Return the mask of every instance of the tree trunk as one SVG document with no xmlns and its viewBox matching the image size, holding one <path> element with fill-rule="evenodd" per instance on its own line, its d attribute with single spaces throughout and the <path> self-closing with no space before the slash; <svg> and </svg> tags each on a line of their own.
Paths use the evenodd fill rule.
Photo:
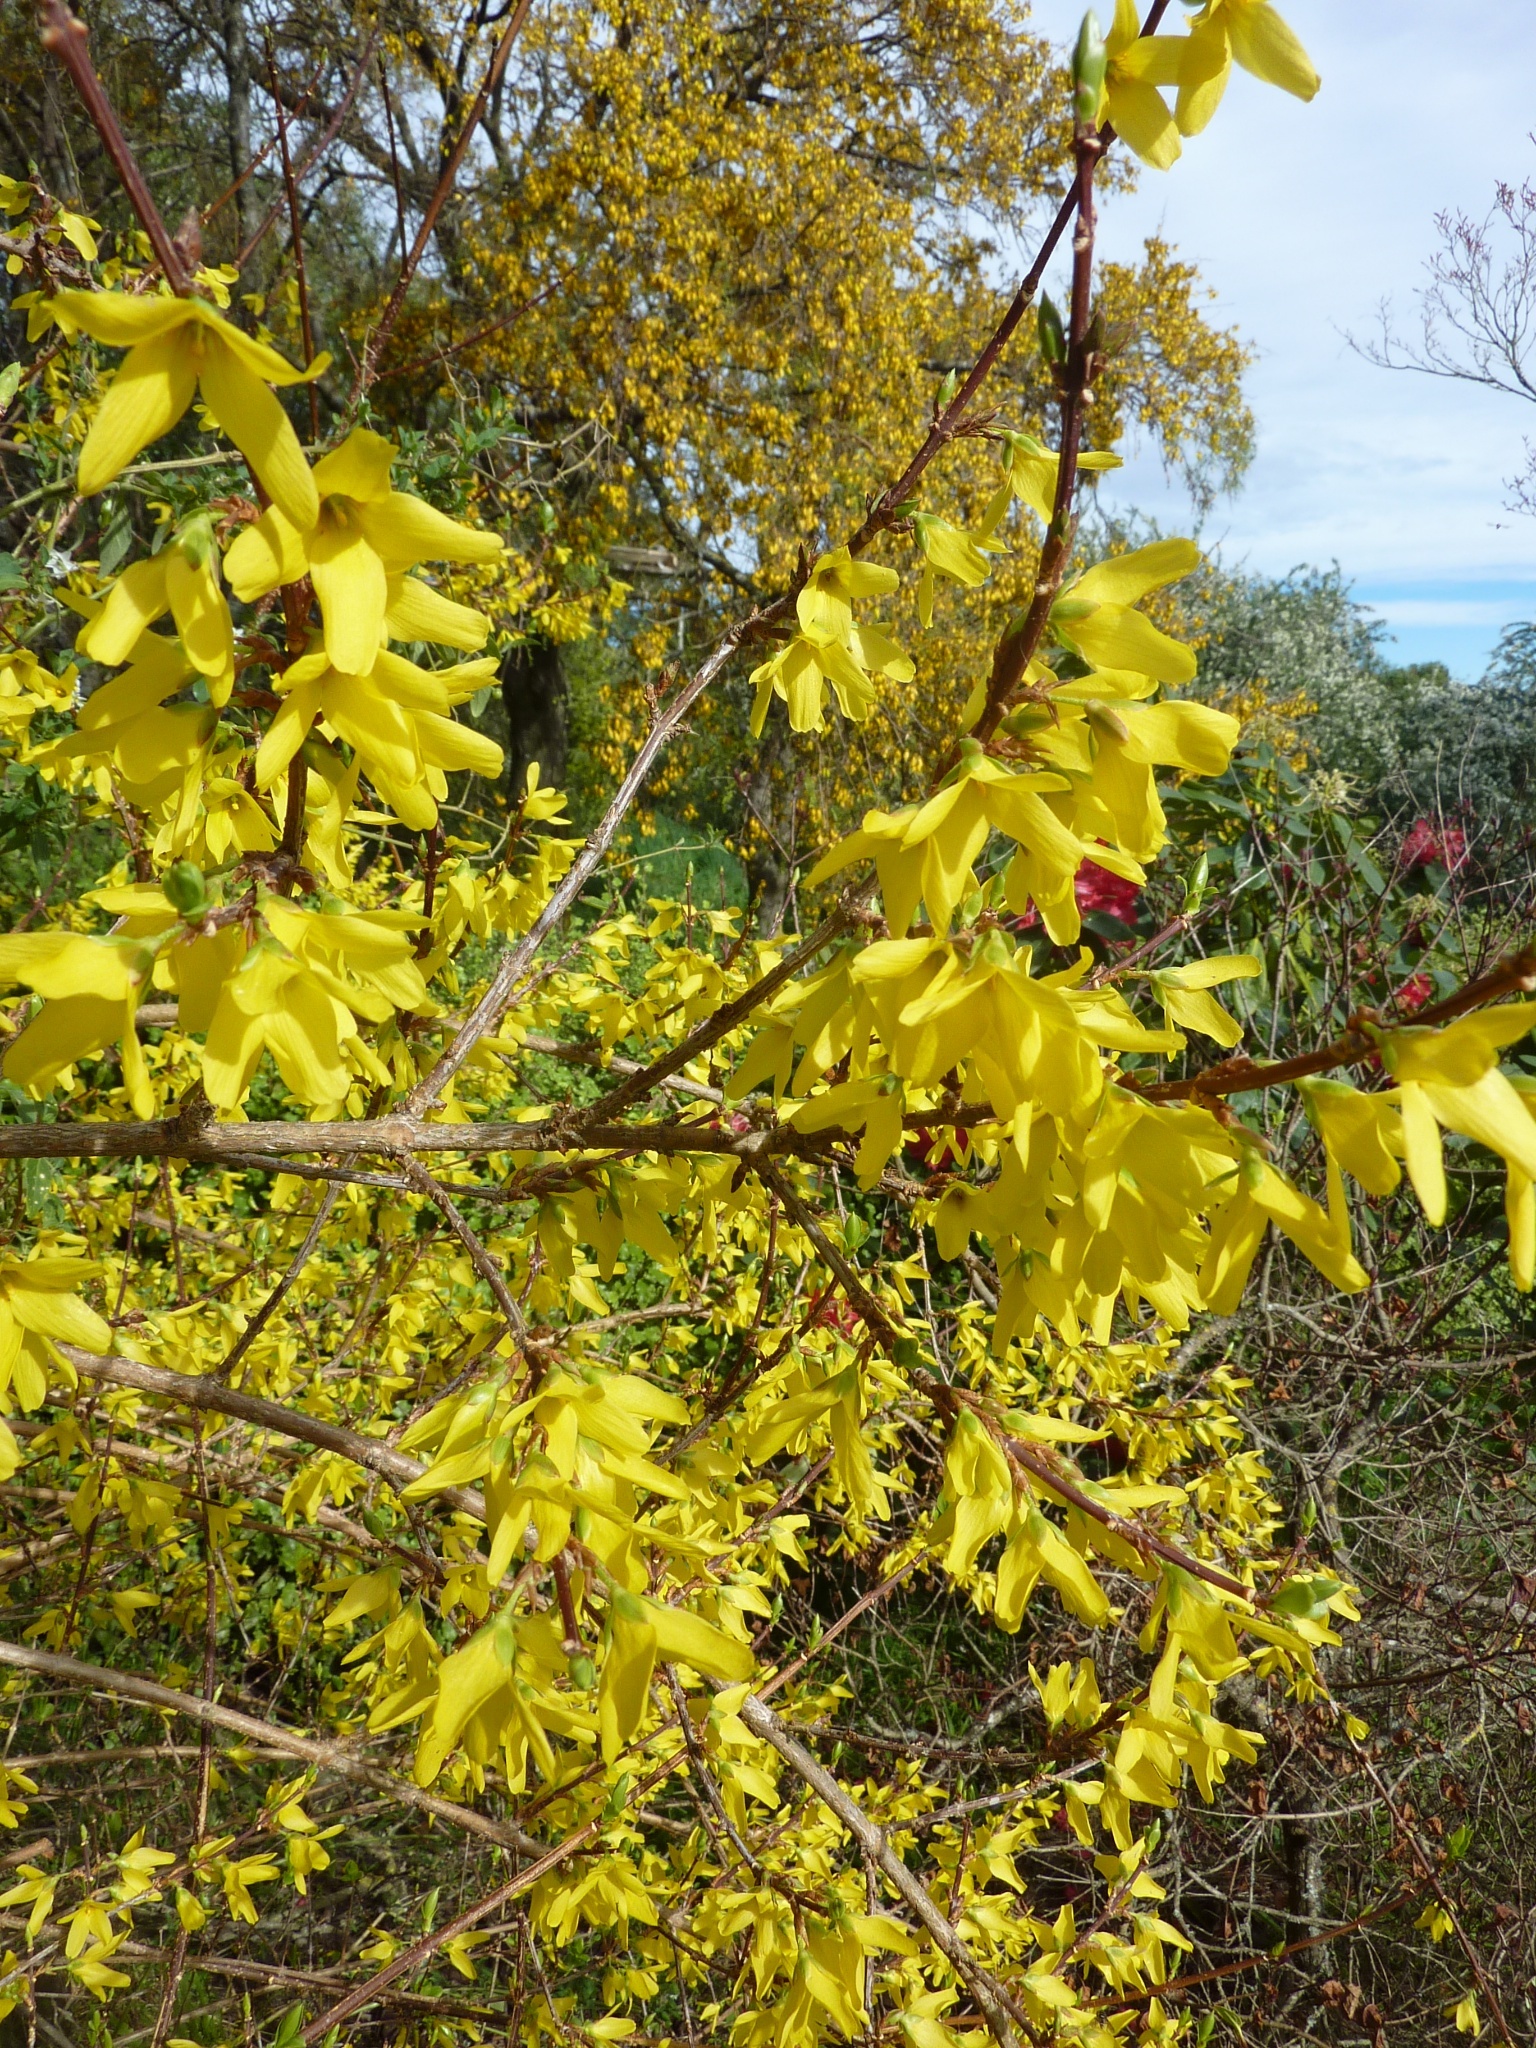
<svg viewBox="0 0 1536 2048">
<path fill-rule="evenodd" d="M 772 937 L 781 932 L 789 902 L 793 871 L 794 756 L 787 714 L 781 699 L 773 698 L 756 756 L 750 768 L 739 775 L 746 812 L 743 837 L 749 849 L 745 862 L 750 894 L 761 936 Z"/>
<path fill-rule="evenodd" d="M 517 801 L 524 793 L 529 766 L 537 762 L 541 786 L 562 785 L 566 777 L 568 754 L 568 691 L 559 649 L 553 642 L 529 641 L 512 647 L 504 657 L 500 669 L 501 692 L 507 720 L 506 771 L 512 801 Z"/>
<path fill-rule="evenodd" d="M 251 68 L 244 0 L 222 0 L 223 63 L 228 89 L 225 125 L 229 168 L 231 183 L 243 177 L 253 157 L 251 114 Z M 235 214 L 239 247 L 243 247 L 255 228 L 257 217 L 257 196 L 251 179 L 241 185 L 235 197 Z"/>
</svg>

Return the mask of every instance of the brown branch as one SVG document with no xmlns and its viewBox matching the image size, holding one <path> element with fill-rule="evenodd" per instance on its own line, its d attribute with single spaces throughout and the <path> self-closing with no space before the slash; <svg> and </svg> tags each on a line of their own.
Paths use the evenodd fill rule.
<svg viewBox="0 0 1536 2048">
<path fill-rule="evenodd" d="M 406 255 L 397 281 L 378 324 L 365 346 L 354 401 L 359 400 L 373 379 L 378 358 L 397 321 L 408 290 L 442 210 L 451 193 L 465 155 L 482 118 L 491 93 L 495 90 L 530 8 L 531 0 L 517 0 L 458 138 L 448 156 L 410 251 Z"/>
<path fill-rule="evenodd" d="M 177 296 L 190 296 L 193 280 L 185 259 L 167 229 L 89 56 L 87 26 L 71 12 L 65 0 L 41 0 L 41 41 L 69 75 L 134 210 L 142 224 L 168 283 Z"/>
<path fill-rule="evenodd" d="M 1012 2002 L 996 1979 L 979 1964 L 969 1947 L 934 1902 L 926 1888 L 891 1847 L 886 1835 L 758 1697 L 748 1695 L 737 1712 L 750 1731 L 771 1746 L 842 1824 L 868 1859 L 877 1865 L 969 1989 L 1000 2048 L 1020 2048 Z"/>
<path fill-rule="evenodd" d="M 278 1725 L 142 1678 L 29 1646 L 0 1640 L 0 1664 L 166 1711 L 171 1711 L 297 1759 L 321 1771 L 351 1779 L 500 1847 L 526 1854 L 543 1855 L 543 1846 L 519 1829 L 428 1792 L 378 1766 L 372 1765 L 336 1743 L 317 1742 Z"/>
<path fill-rule="evenodd" d="M 398 1491 L 426 1472 L 428 1465 L 375 1439 L 322 1419 L 228 1387 L 213 1377 L 173 1372 L 116 1355 L 97 1355 L 62 1341 L 56 1347 L 78 1374 L 90 1379 L 125 1387 L 199 1411 L 213 1411 L 257 1428 L 340 1455 L 379 1476 Z M 437 1496 L 448 1506 L 483 1521 L 486 1513 L 482 1495 L 474 1489 L 450 1486 Z"/>
</svg>

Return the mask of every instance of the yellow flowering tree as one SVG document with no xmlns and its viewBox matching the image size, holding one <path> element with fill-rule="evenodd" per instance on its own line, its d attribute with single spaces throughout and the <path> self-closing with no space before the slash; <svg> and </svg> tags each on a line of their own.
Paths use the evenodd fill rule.
<svg viewBox="0 0 1536 2048">
<path fill-rule="evenodd" d="M 17 1172 L 13 1243 L 0 1263 L 0 1470 L 25 1473 L 0 1651 L 18 1727 L 63 1698 L 116 1702 L 98 1768 L 154 1763 L 153 1815 L 128 1828 L 106 1776 L 78 1830 L 10 1859 L 0 2000 L 154 2042 L 444 2040 L 979 2044 L 1210 2040 L 1219 2016 L 1168 1891 L 1162 1817 L 1224 1796 L 1282 1716 L 1311 1716 L 1400 1830 L 1407 1877 L 1388 1901 L 1454 1950 L 1453 2025 L 1509 2027 L 1446 1876 L 1384 1787 L 1371 1731 L 1329 1688 L 1352 1588 L 1288 1546 L 1227 1365 L 1187 1372 L 1188 1347 L 1235 1308 L 1273 1227 L 1341 1298 L 1368 1288 L 1356 1209 L 1406 1176 L 1431 1219 L 1446 1207 L 1445 1134 L 1502 1163 L 1516 1283 L 1536 1270 L 1536 1118 L 1499 1058 L 1536 1023 L 1536 960 L 1521 951 L 1404 1023 L 1360 1013 L 1337 1040 L 1261 1064 L 1239 1050 L 1256 957 L 1188 946 L 1197 910 L 1119 956 L 1085 945 L 1078 885 L 1090 871 L 1137 885 L 1167 840 L 1166 783 L 1224 769 L 1237 722 L 1183 695 L 1196 660 L 1145 608 L 1199 561 L 1178 539 L 1091 561 L 1076 546 L 1085 417 L 1115 347 L 1094 288 L 1095 193 L 1119 96 L 1146 150 L 1173 156 L 1146 93 L 1189 131 L 1230 57 L 1299 90 L 1294 43 L 1267 6 L 1216 2 L 1140 64 L 1126 20 L 1085 21 L 1068 83 L 1070 198 L 1028 278 L 907 463 L 831 546 L 785 524 L 778 593 L 741 612 L 696 667 L 653 676 L 643 736 L 584 840 L 535 774 L 498 839 L 474 837 L 471 776 L 496 773 L 495 747 L 456 713 L 485 684 L 484 621 L 437 565 L 496 567 L 502 543 L 413 492 L 399 443 L 346 416 L 306 451 L 278 393 L 316 375 L 243 335 L 155 210 L 62 0 L 44 26 L 140 208 L 148 252 L 104 287 L 37 294 L 30 391 L 81 333 L 123 353 L 78 446 L 77 493 L 109 492 L 195 400 L 248 466 L 248 487 L 166 521 L 157 552 L 64 586 L 89 691 L 40 660 L 59 610 L 18 610 L 3 730 L 18 762 L 121 833 L 93 888 L 20 909 L 0 945 L 7 1022 L 0 1154 Z M 609 863 L 624 818 L 704 706 L 735 682 L 797 730 L 866 725 L 934 659 L 929 618 L 978 587 L 1013 538 L 1038 565 L 909 801 L 885 803 L 820 855 L 797 935 L 765 934 L 731 906 L 643 899 Z M 848 1649 L 860 1622 L 918 1597 L 942 1609 L 950 1663 L 921 1674 L 925 1712 L 995 1658 L 1008 1673 L 980 1734 L 1028 1703 L 1030 1753 L 868 1723 Z M 1056 393 L 1052 442 L 991 424 L 984 391 L 1023 326 Z M 1233 1104 L 1296 1085 L 1319 1146 L 1312 1186 Z M 0 1824 L 18 1828 L 75 1751 L 24 1748 L 0 1764 Z M 955 445 L 1002 459 L 973 518 L 947 485 Z M 1025 326 L 1051 246 L 1071 236 L 1071 303 Z M 376 1884 L 379 1814 L 405 1887 Z M 913 580 L 916 625 L 871 615 Z"/>
</svg>

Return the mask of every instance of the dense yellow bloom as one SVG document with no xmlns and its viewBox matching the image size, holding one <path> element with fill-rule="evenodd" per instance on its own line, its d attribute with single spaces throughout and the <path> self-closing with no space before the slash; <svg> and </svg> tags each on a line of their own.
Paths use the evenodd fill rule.
<svg viewBox="0 0 1536 2048">
<path fill-rule="evenodd" d="M 322 611 L 326 654 L 335 668 L 348 675 L 367 675 L 383 642 L 392 602 L 407 630 L 399 637 L 444 638 L 451 644 L 482 644 L 485 635 L 466 643 L 466 608 L 449 604 L 421 585 L 405 586 L 402 573 L 426 559 L 485 564 L 499 559 L 503 545 L 496 535 L 455 522 L 418 497 L 391 489 L 390 471 L 398 451 L 392 443 L 365 428 L 354 428 L 345 441 L 316 465 L 313 482 L 320 498 L 317 518 L 304 528 L 276 504 L 240 534 L 230 549 L 226 566 L 232 590 L 247 603 L 308 574 Z"/>
<path fill-rule="evenodd" d="M 351 745 L 377 791 L 412 829 L 426 829 L 436 820 L 438 803 L 447 795 L 446 772 L 465 769 L 492 779 L 501 772 L 502 751 L 490 738 L 449 715 L 495 675 L 495 661 L 489 658 L 437 672 L 421 668 L 376 644 L 369 671 L 357 675 L 337 669 L 323 650 L 305 655 L 276 679 L 284 699 L 256 753 L 256 785 L 269 789 L 285 771 L 317 719 Z"/>
<path fill-rule="evenodd" d="M 288 417 L 268 385 L 292 385 L 320 375 L 329 358 L 319 358 L 305 371 L 294 370 L 278 353 L 233 326 L 199 299 L 70 290 L 59 293 L 48 302 L 55 321 L 69 333 L 85 332 L 108 346 L 129 350 L 92 421 L 79 461 L 78 485 L 86 496 L 102 490 L 145 446 L 167 433 L 183 415 L 196 388 L 212 417 L 240 450 L 271 499 L 298 528 L 312 527 L 320 511 L 316 487 Z"/>
</svg>

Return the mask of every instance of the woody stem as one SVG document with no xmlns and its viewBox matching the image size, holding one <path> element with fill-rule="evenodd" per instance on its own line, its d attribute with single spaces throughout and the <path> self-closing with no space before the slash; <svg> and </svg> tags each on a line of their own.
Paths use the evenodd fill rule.
<svg viewBox="0 0 1536 2048">
<path fill-rule="evenodd" d="M 41 41 L 69 75 L 111 161 L 124 190 L 147 233 L 156 258 L 175 295 L 190 296 L 193 279 L 182 254 L 167 229 L 118 121 L 105 89 L 89 58 L 87 26 L 71 12 L 64 0 L 41 0 Z"/>
</svg>

